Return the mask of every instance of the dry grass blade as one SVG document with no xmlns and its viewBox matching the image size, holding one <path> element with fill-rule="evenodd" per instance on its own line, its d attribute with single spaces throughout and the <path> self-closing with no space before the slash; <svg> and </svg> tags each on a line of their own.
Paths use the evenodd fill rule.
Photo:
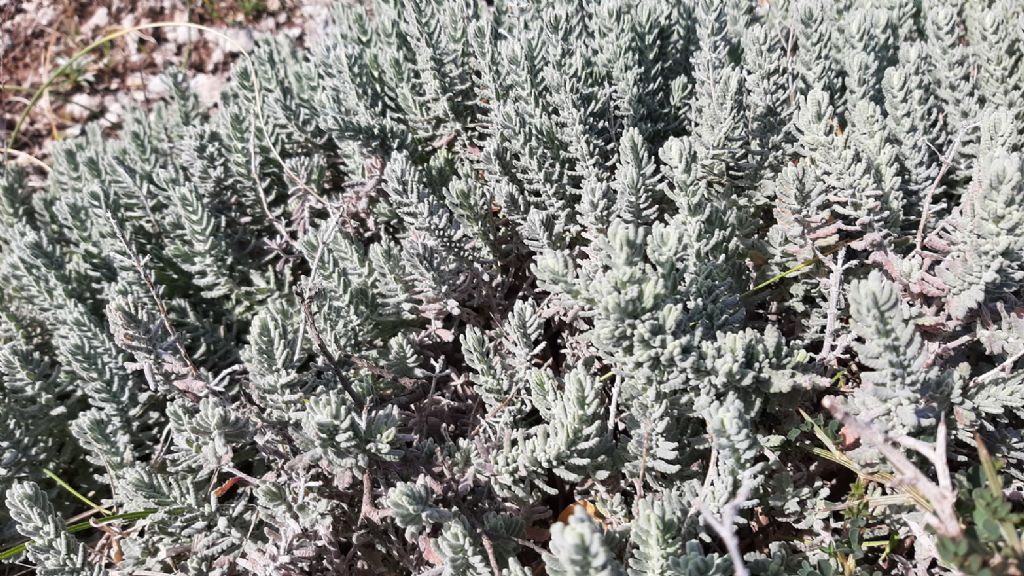
<svg viewBox="0 0 1024 576">
<path fill-rule="evenodd" d="M 44 162 L 28 153 L 9 147 L 0 147 L 0 153 L 7 155 L 13 156 L 16 160 L 20 159 L 30 163 L 33 165 L 42 169 L 49 174 L 51 168 Z"/>
<path fill-rule="evenodd" d="M 920 495 L 927 507 L 922 505 L 928 523 L 941 535 L 952 538 L 959 538 L 964 532 L 955 510 L 956 496 L 946 461 L 945 420 L 941 419 L 937 430 L 935 444 L 929 444 L 904 436 L 892 440 L 869 424 L 850 415 L 836 399 L 827 398 L 821 403 L 828 410 L 864 443 L 878 450 L 896 472 L 890 485 L 898 489 L 911 490 Z M 915 451 L 929 460 L 935 468 L 936 482 L 923 472 L 906 456 L 901 448 Z"/>
<path fill-rule="evenodd" d="M 900 498 L 908 498 L 927 511 L 933 511 L 933 507 L 924 495 L 913 486 L 902 484 L 891 474 L 883 473 L 872 473 L 865 470 L 838 448 L 825 431 L 804 411 L 800 410 L 801 414 L 810 425 L 816 437 L 825 445 L 828 449 L 816 448 L 812 449 L 813 454 L 841 465 L 865 480 L 893 487 L 904 495 Z"/>
</svg>

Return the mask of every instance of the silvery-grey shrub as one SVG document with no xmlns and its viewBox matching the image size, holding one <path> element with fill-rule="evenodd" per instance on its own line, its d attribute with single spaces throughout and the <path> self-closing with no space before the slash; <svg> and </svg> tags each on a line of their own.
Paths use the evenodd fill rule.
<svg viewBox="0 0 1024 576">
<path fill-rule="evenodd" d="M 171 97 L 148 112 L 133 112 L 114 137 L 90 126 L 82 137 L 56 144 L 45 188 L 32 188 L 14 165 L 4 166 L 0 186 L 0 486 L 6 493 L 2 535 L 39 574 L 537 574 L 771 574 L 963 573 L 969 545 L 954 554 L 899 482 L 879 481 L 894 470 L 884 448 L 841 433 L 820 400 L 837 398 L 851 415 L 911 448 L 951 431 L 943 460 L 960 487 L 970 480 L 982 438 L 1013 487 L 1024 480 L 1024 190 L 1022 159 L 1024 5 L 1010 0 L 376 0 L 338 6 L 333 24 L 309 50 L 268 39 L 240 60 L 218 107 L 206 112 L 173 73 Z M 42 474 L 48 468 L 110 512 L 146 514 L 72 536 L 63 522 L 84 505 Z M 555 518 L 573 501 L 587 501 L 596 513 Z M 841 454 L 830 461 L 802 410 Z M 884 553 L 860 546 L 865 540 L 889 542 Z M 713 519 L 735 520 L 721 534 Z"/>
</svg>

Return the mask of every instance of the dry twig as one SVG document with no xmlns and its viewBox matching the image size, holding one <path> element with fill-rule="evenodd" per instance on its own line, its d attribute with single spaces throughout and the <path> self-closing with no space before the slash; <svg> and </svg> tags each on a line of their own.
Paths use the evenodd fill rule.
<svg viewBox="0 0 1024 576">
<path fill-rule="evenodd" d="M 964 135 L 978 123 L 963 125 L 958 132 L 953 143 L 948 150 L 942 162 L 941 169 L 932 183 L 927 192 L 923 204 L 921 217 L 915 240 L 916 250 L 919 254 L 921 252 L 924 239 L 924 235 L 928 220 L 930 216 L 930 210 L 934 195 L 941 181 L 945 176 L 949 169 L 957 153 Z"/>
<path fill-rule="evenodd" d="M 336 357 L 327 346 L 317 325 L 308 297 L 303 293 L 296 291 L 301 303 L 306 325 L 308 328 L 312 337 L 320 352 L 328 362 L 339 383 L 353 402 L 356 407 L 361 410 L 364 405 L 363 401 L 358 397 L 349 380 L 345 375 L 341 368 Z"/>
<path fill-rule="evenodd" d="M 722 507 L 720 518 L 715 518 L 698 502 L 697 507 L 703 520 L 717 533 L 725 545 L 734 567 L 734 576 L 749 576 L 749 572 L 745 566 L 738 538 L 735 532 L 734 525 L 739 515 L 739 509 L 747 500 L 753 488 L 753 483 L 750 478 L 745 478 L 733 499 Z"/>
<path fill-rule="evenodd" d="M 363 519 L 368 519 L 379 524 L 383 518 L 390 516 L 390 511 L 378 508 L 373 504 L 372 487 L 372 480 L 368 469 L 363 473 L 362 482 L 362 499 L 357 526 L 362 523 Z"/>
<path fill-rule="evenodd" d="M 933 445 L 905 436 L 890 439 L 871 425 L 856 418 L 845 411 L 840 402 L 832 398 L 822 400 L 823 407 L 827 409 L 864 443 L 878 450 L 888 461 L 896 473 L 896 483 L 912 486 L 931 504 L 932 510 L 923 510 L 927 522 L 941 535 L 953 538 L 962 536 L 962 529 L 955 510 L 956 495 L 948 466 L 946 452 L 947 430 L 944 417 L 940 419 L 936 432 L 936 440 Z M 902 450 L 896 447 L 893 442 L 903 447 L 917 452 L 929 460 L 935 468 L 937 483 L 933 481 L 906 457 Z"/>
<path fill-rule="evenodd" d="M 125 234 L 104 202 L 103 210 L 119 241 L 129 256 L 135 269 L 146 286 L 164 326 L 175 345 L 192 378 L 198 380 L 202 378 L 190 355 L 185 348 L 177 331 L 171 322 L 166 306 L 161 298 L 151 277 L 146 270 L 144 261 L 129 242 Z"/>
<path fill-rule="evenodd" d="M 486 533 L 481 532 L 481 538 L 482 544 L 487 554 L 490 565 L 494 576 L 501 576 L 501 572 L 495 553 L 492 541 Z"/>
<path fill-rule="evenodd" d="M 974 379 L 973 383 L 978 384 L 986 382 L 1001 374 L 1009 372 L 1013 365 L 1024 356 L 1024 347 L 1021 350 L 1012 355 L 1003 362 L 991 370 L 981 375 Z"/>
</svg>

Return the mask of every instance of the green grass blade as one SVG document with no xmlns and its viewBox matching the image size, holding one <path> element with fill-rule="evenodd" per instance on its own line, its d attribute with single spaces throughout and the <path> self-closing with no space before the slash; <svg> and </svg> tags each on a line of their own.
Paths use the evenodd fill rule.
<svg viewBox="0 0 1024 576">
<path fill-rule="evenodd" d="M 120 520 L 129 521 L 133 521 L 143 519 L 158 511 L 158 509 L 143 509 L 145 510 L 112 515 L 93 521 L 97 524 L 104 524 Z M 26 543 L 22 543 L 0 552 L 0 561 L 8 560 L 17 556 L 26 551 Z M 89 521 L 84 521 L 67 527 L 67 533 L 75 533 L 84 531 L 95 526 Z"/>
<path fill-rule="evenodd" d="M 764 281 L 743 294 L 742 297 L 747 297 L 779 281 L 795 274 L 818 262 L 818 258 L 816 257 L 799 264 Z"/>
<path fill-rule="evenodd" d="M 1001 500 L 1005 498 L 1002 482 L 997 470 L 995 462 L 983 441 L 980 435 L 976 431 L 975 436 L 975 440 L 984 475 L 990 490 L 994 497 Z M 1016 528 L 1012 523 L 1004 520 L 999 522 L 1000 528 L 1007 543 L 1015 550 L 1019 552 L 1024 552 L 1021 541 L 1018 536 Z"/>
<path fill-rule="evenodd" d="M 55 481 L 59 485 L 88 506 L 93 509 L 101 513 L 105 516 L 111 516 L 113 513 L 109 510 L 93 502 L 75 489 L 54 473 L 48 469 L 43 469 L 44 474 Z"/>
<path fill-rule="evenodd" d="M 775 283 L 798 273 L 820 261 L 820 257 L 816 257 L 809 259 L 762 282 L 741 295 L 741 298 L 746 298 Z M 842 241 L 820 256 L 828 256 L 838 251 L 847 245 L 850 241 Z"/>
</svg>

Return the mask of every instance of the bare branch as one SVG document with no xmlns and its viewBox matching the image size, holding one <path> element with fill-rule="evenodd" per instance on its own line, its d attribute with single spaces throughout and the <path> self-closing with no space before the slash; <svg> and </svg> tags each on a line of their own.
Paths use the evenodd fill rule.
<svg viewBox="0 0 1024 576">
<path fill-rule="evenodd" d="M 930 214 L 933 197 L 941 181 L 945 176 L 949 169 L 957 153 L 963 138 L 967 131 L 978 125 L 976 123 L 962 125 L 944 158 L 939 172 L 929 188 L 926 194 L 923 205 L 921 218 L 916 236 L 916 252 L 921 252 L 924 239 L 924 234 Z"/>
<path fill-rule="evenodd" d="M 171 323 L 167 309 L 150 275 L 145 268 L 143 260 L 128 240 L 124 232 L 118 224 L 113 215 L 106 206 L 104 200 L 102 208 L 119 241 L 129 256 L 134 267 L 145 285 L 155 305 L 164 326 L 175 345 L 181 358 L 185 363 L 192 377 L 199 380 L 201 376 L 196 366 L 185 348 L 177 331 Z"/>
<path fill-rule="evenodd" d="M 924 511 L 926 520 L 940 535 L 955 538 L 963 534 L 955 509 L 956 497 L 946 459 L 946 427 L 944 417 L 940 422 L 936 432 L 937 440 L 933 446 L 912 438 L 904 437 L 892 439 L 903 447 L 918 452 L 935 465 L 938 484 L 934 482 L 906 457 L 889 439 L 870 424 L 862 421 L 847 413 L 838 400 L 826 397 L 821 404 L 851 432 L 868 445 L 880 451 L 895 471 L 898 484 L 915 487 L 925 498 L 933 509 Z"/>
<path fill-rule="evenodd" d="M 1011 356 L 1006 360 L 991 370 L 974 379 L 973 384 L 980 384 L 988 381 L 1002 374 L 1008 373 L 1014 364 L 1024 356 L 1024 348 L 1023 348 Z"/>
<path fill-rule="evenodd" d="M 934 350 L 929 356 L 924 366 L 926 369 L 934 365 L 937 359 L 949 352 L 963 345 L 973 341 L 977 338 L 975 334 L 967 334 L 955 340 L 941 345 Z"/>
<path fill-rule="evenodd" d="M 818 358 L 826 364 L 833 367 L 837 366 L 837 358 L 842 352 L 844 347 L 841 341 L 834 351 L 832 346 L 835 342 L 835 331 L 839 313 L 839 303 L 843 285 L 842 278 L 845 267 L 844 263 L 846 252 L 846 245 L 842 246 L 838 252 L 834 262 L 821 253 L 812 242 L 812 247 L 818 257 L 831 271 L 829 282 L 829 294 L 826 329 L 823 346 Z"/>
<path fill-rule="evenodd" d="M 314 314 L 313 314 L 309 300 L 306 295 L 296 291 L 300 301 L 306 324 L 314 341 L 317 346 L 319 351 L 325 358 L 340 384 L 357 408 L 361 409 L 364 405 L 363 401 L 358 397 L 349 380 L 345 375 L 335 356 L 327 346 L 317 326 Z"/>
<path fill-rule="evenodd" d="M 720 518 L 716 518 L 712 515 L 698 502 L 697 507 L 704 522 L 712 528 L 724 543 L 734 567 L 734 576 L 749 576 L 749 572 L 745 566 L 739 543 L 734 527 L 740 507 L 746 502 L 754 485 L 750 478 L 744 478 L 743 482 L 732 500 L 722 507 Z"/>
<path fill-rule="evenodd" d="M 369 470 L 363 472 L 362 483 L 362 498 L 358 520 L 356 525 L 359 526 L 365 518 L 379 524 L 383 518 L 390 516 L 390 511 L 385 509 L 379 509 L 373 504 L 372 489 L 372 481 Z"/>
<path fill-rule="evenodd" d="M 489 562 L 494 576 L 501 576 L 501 572 L 495 553 L 492 541 L 488 535 L 481 531 L 481 540 L 488 557 Z"/>
</svg>

